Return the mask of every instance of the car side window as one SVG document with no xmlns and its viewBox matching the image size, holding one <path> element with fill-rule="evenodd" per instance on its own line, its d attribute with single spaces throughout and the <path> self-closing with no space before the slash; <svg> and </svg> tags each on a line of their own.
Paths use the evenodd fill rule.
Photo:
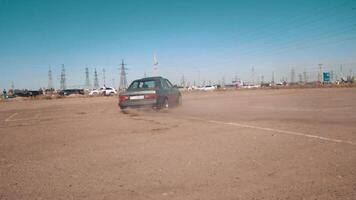
<svg viewBox="0 0 356 200">
<path fill-rule="evenodd" d="M 170 88 L 166 80 L 161 81 L 162 83 L 162 87 L 166 89 Z"/>
<path fill-rule="evenodd" d="M 167 83 L 169 87 L 169 88 L 173 88 L 173 86 L 170 82 L 169 80 L 165 79 L 165 80 Z"/>
</svg>

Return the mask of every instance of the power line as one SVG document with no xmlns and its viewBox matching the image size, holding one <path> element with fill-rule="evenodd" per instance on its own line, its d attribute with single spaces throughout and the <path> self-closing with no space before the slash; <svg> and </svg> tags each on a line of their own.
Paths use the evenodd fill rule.
<svg viewBox="0 0 356 200">
<path fill-rule="evenodd" d="M 308 15 L 302 14 L 304 15 L 296 16 L 290 20 L 285 23 L 281 24 L 275 23 L 269 24 L 268 23 L 266 27 L 266 31 L 259 29 L 256 31 L 257 35 L 252 33 L 246 33 L 247 36 L 256 36 L 243 41 L 249 46 L 251 42 L 255 42 L 262 39 L 270 37 L 272 35 L 280 35 L 280 33 L 287 33 L 286 29 L 290 28 L 295 29 L 302 27 L 309 24 L 312 24 L 325 19 L 331 19 L 331 17 L 335 15 L 341 13 L 339 12 L 327 12 L 330 11 L 334 11 L 341 7 L 342 7 L 348 3 L 349 2 L 346 2 L 342 3 L 337 6 L 332 6 L 319 9 L 315 10 L 313 7 L 310 11 L 311 12 L 302 12 L 305 13 L 312 13 Z M 270 30 L 271 26 L 276 25 L 280 25 L 281 29 L 274 29 L 273 33 L 267 34 L 267 29 L 268 30 Z M 317 16 L 318 12 L 323 14 L 317 18 L 313 20 L 310 20 L 311 17 Z M 304 17 L 307 21 L 301 21 Z"/>
<path fill-rule="evenodd" d="M 344 27 L 343 29 L 331 32 L 327 32 L 322 34 L 317 33 L 313 35 L 315 38 L 311 37 L 307 38 L 313 41 L 314 42 L 323 41 L 323 40 L 335 37 L 355 30 L 356 27 L 354 26 L 347 26 L 349 27 Z M 273 50 L 283 49 L 285 48 L 294 47 L 302 44 L 299 42 L 305 41 L 305 38 L 303 38 L 296 40 L 291 40 L 293 41 L 283 43 L 283 46 L 275 48 L 270 48 L 272 49 L 268 51 L 270 52 L 273 52 Z M 253 51 L 248 52 L 248 51 L 243 52 L 239 55 L 251 56 L 254 56 L 263 49 L 262 48 L 258 48 Z M 264 48 L 268 48 L 272 45 L 270 44 L 268 45 L 263 45 Z M 310 45 L 310 43 L 307 44 Z"/>
</svg>

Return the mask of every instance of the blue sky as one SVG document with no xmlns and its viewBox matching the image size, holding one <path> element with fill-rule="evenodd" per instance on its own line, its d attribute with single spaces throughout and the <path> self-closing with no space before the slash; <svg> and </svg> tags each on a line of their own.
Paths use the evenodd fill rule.
<svg viewBox="0 0 356 200">
<path fill-rule="evenodd" d="M 306 1 L 286 0 L 256 1 L 222 0 L 218 1 L 200 0 L 181 1 L 161 0 L 124 0 L 67 0 L 56 1 L 40 0 L 0 0 L 0 88 L 9 88 L 13 80 L 16 88 L 33 88 L 46 87 L 48 83 L 47 73 L 50 66 L 52 70 L 54 85 L 58 88 L 61 64 L 65 64 L 68 86 L 84 85 L 85 80 L 84 75 L 85 67 L 89 67 L 92 83 L 94 67 L 100 72 L 105 67 L 108 85 L 119 83 L 119 64 L 123 58 L 127 64 L 129 80 L 141 78 L 145 72 L 152 75 L 153 54 L 156 53 L 159 61 L 159 74 L 178 83 L 184 73 L 189 82 L 200 79 L 201 83 L 209 80 L 216 82 L 224 78 L 228 83 L 235 75 L 244 80 L 250 80 L 252 66 L 257 80 L 263 74 L 266 80 L 271 79 L 272 70 L 276 72 L 276 79 L 289 76 L 292 67 L 298 74 L 305 70 L 313 77 L 319 63 L 323 63 L 324 69 L 337 71 L 341 63 L 345 73 L 356 73 L 356 0 L 314 0 Z"/>
</svg>

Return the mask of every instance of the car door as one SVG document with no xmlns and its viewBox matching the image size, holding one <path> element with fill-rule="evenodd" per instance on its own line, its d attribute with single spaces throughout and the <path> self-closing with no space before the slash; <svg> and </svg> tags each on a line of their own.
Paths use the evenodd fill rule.
<svg viewBox="0 0 356 200">
<path fill-rule="evenodd" d="M 171 104 L 172 100 L 172 95 L 171 88 L 168 84 L 166 80 L 167 79 L 161 79 L 162 88 L 163 92 L 162 93 L 165 98 L 169 98 L 168 99 L 169 104 Z"/>
<path fill-rule="evenodd" d="M 177 103 L 178 99 L 179 91 L 177 88 L 172 85 L 168 79 L 165 79 L 166 82 L 168 86 L 169 90 L 170 99 L 170 103 L 174 103 L 173 104 Z"/>
</svg>

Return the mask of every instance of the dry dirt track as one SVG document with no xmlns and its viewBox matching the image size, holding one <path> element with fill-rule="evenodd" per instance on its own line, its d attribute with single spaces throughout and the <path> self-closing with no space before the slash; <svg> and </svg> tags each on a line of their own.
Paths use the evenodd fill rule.
<svg viewBox="0 0 356 200">
<path fill-rule="evenodd" d="M 324 89 L 256 90 L 218 93 L 188 94 L 183 96 L 183 107 L 164 112 L 144 111 L 130 111 L 125 115 L 118 110 L 116 98 L 71 98 L 47 101 L 29 101 L 0 103 L 0 199 L 180 199 L 225 199 L 229 200 L 246 199 L 356 199 L 356 87 L 348 89 Z"/>
</svg>

